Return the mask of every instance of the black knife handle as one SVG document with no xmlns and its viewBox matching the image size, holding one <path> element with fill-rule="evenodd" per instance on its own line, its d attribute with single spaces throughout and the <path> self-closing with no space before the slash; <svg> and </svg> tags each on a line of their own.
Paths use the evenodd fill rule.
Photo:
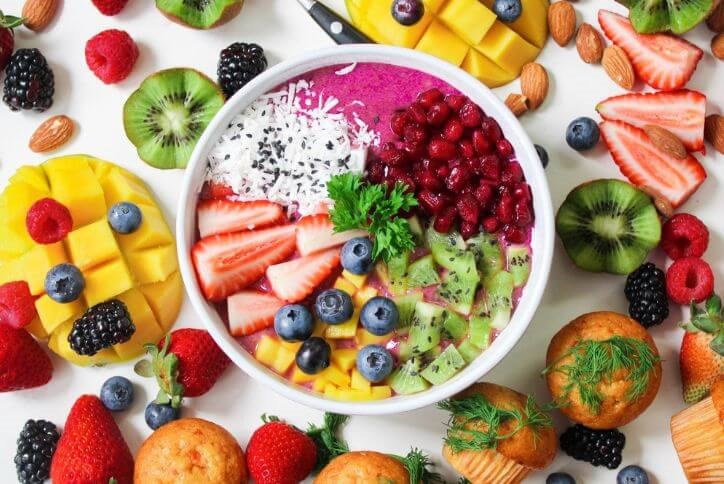
<svg viewBox="0 0 724 484">
<path fill-rule="evenodd" d="M 374 42 L 341 17 L 320 2 L 316 2 L 309 11 L 310 15 L 337 44 L 345 44 L 374 43 Z"/>
</svg>

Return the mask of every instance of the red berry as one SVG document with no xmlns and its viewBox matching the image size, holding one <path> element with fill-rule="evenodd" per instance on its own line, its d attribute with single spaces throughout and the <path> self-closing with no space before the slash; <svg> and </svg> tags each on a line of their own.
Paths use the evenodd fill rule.
<svg viewBox="0 0 724 484">
<path fill-rule="evenodd" d="M 14 49 L 14 34 L 11 28 L 0 28 L 0 70 L 4 70 L 8 63 L 13 53 Z"/>
<path fill-rule="evenodd" d="M 532 202 L 532 196 L 531 192 L 530 187 L 527 183 L 523 182 L 517 184 L 513 190 L 513 196 L 518 200 L 524 200 L 528 202 Z"/>
<path fill-rule="evenodd" d="M 436 103 L 444 100 L 444 95 L 440 90 L 436 88 L 432 88 L 419 94 L 417 98 L 417 102 L 423 106 L 424 108 L 429 109 Z"/>
<path fill-rule="evenodd" d="M 467 185 L 470 180 L 471 174 L 470 169 L 464 164 L 459 164 L 452 167 L 449 174 L 445 180 L 446 187 L 453 192 L 460 192 Z"/>
<path fill-rule="evenodd" d="M 128 2 L 128 0 L 92 0 L 92 2 L 100 12 L 104 15 L 108 16 L 112 16 L 117 14 L 121 12 Z"/>
<path fill-rule="evenodd" d="M 478 234 L 479 232 L 477 223 L 471 223 L 464 221 L 460 224 L 459 232 L 465 241 L 472 237 Z"/>
<path fill-rule="evenodd" d="M 428 190 L 423 190 L 417 195 L 420 205 L 427 213 L 432 214 L 436 214 L 442 210 L 445 206 L 445 199 L 440 195 L 432 192 Z"/>
<path fill-rule="evenodd" d="M 499 220 L 504 224 L 508 224 L 513 222 L 515 214 L 514 212 L 515 208 L 515 202 L 512 196 L 507 194 L 503 194 L 499 199 L 496 208 L 496 214 Z"/>
<path fill-rule="evenodd" d="M 415 144 L 420 143 L 424 143 L 428 138 L 428 134 L 425 129 L 418 125 L 410 124 L 405 129 L 403 135 L 404 141 Z"/>
<path fill-rule="evenodd" d="M 446 140 L 438 139 L 432 139 L 428 145 L 428 154 L 431 158 L 436 160 L 447 161 L 451 160 L 457 156 L 457 149 L 455 144 Z"/>
<path fill-rule="evenodd" d="M 405 142 L 403 145 L 403 150 L 406 154 L 409 159 L 414 160 L 418 160 L 422 158 L 426 155 L 427 151 L 427 147 L 426 143 L 422 142 L 416 143 Z"/>
<path fill-rule="evenodd" d="M 30 208 L 26 217 L 26 227 L 31 238 L 36 242 L 40 244 L 51 244 L 60 241 L 72 230 L 73 222 L 70 211 L 63 205 L 51 198 L 44 198 L 34 203 Z"/>
<path fill-rule="evenodd" d="M 408 159 L 404 152 L 396 147 L 391 143 L 386 143 L 380 151 L 379 155 L 382 160 L 389 166 L 406 166 L 408 163 Z"/>
<path fill-rule="evenodd" d="M 7 324 L 15 328 L 21 328 L 31 323 L 37 314 L 34 303 L 34 299 L 30 292 L 27 282 L 23 281 L 15 281 L 0 285 L 0 323 Z"/>
<path fill-rule="evenodd" d="M 689 214 L 677 214 L 664 224 L 662 231 L 661 247 L 671 259 L 676 260 L 685 257 L 701 257 L 708 247 L 709 241 L 709 231 L 703 222 L 698 218 Z"/>
<path fill-rule="evenodd" d="M 198 397 L 208 392 L 230 364 L 231 360 L 219 347 L 207 331 L 199 329 L 183 328 L 170 332 L 170 344 L 167 352 L 175 354 L 178 358 L 179 383 L 184 386 L 183 397 Z M 163 348 L 165 339 L 159 342 L 159 348 Z"/>
<path fill-rule="evenodd" d="M 509 243 L 520 244 L 524 243 L 526 240 L 526 232 L 522 229 L 518 227 L 508 225 L 504 227 L 503 232 L 506 239 Z"/>
<path fill-rule="evenodd" d="M 668 270 L 666 276 L 666 280 L 667 292 L 670 299 L 678 304 L 687 305 L 693 302 L 700 303 L 707 299 L 713 293 L 714 285 L 714 276 L 711 267 L 704 260 L 694 257 L 685 257 L 676 260 Z"/>
<path fill-rule="evenodd" d="M 507 164 L 502 173 L 501 178 L 502 183 L 508 186 L 513 186 L 522 181 L 523 179 L 523 172 L 521 166 L 516 162 L 512 162 Z"/>
<path fill-rule="evenodd" d="M 456 142 L 460 140 L 464 134 L 464 126 L 458 117 L 453 117 L 448 119 L 443 129 L 442 133 L 445 139 L 452 142 Z"/>
<path fill-rule="evenodd" d="M 491 142 L 495 143 L 502 138 L 502 132 L 499 125 L 496 120 L 490 117 L 486 117 L 482 120 L 481 124 L 483 131 Z"/>
<path fill-rule="evenodd" d="M 478 201 L 480 206 L 484 209 L 488 208 L 489 205 L 492 201 L 495 195 L 493 187 L 489 184 L 485 183 L 481 183 L 475 190 L 475 195 Z"/>
<path fill-rule="evenodd" d="M 493 216 L 489 216 L 483 220 L 482 226 L 485 232 L 491 234 L 496 233 L 500 227 L 500 223 L 498 219 Z"/>
<path fill-rule="evenodd" d="M 397 136 L 402 137 L 405 129 L 412 121 L 409 115 L 404 111 L 396 111 L 391 118 L 390 125 L 391 129 Z"/>
<path fill-rule="evenodd" d="M 491 154 L 482 157 L 479 162 L 479 170 L 480 174 L 484 179 L 494 181 L 499 181 L 501 177 L 501 163 L 497 155 Z"/>
<path fill-rule="evenodd" d="M 462 220 L 471 224 L 477 224 L 480 211 L 480 207 L 476 198 L 472 195 L 462 195 L 458 200 L 456 205 L 459 215 Z"/>
<path fill-rule="evenodd" d="M 482 130 L 478 129 L 472 132 L 472 142 L 476 152 L 480 155 L 484 155 L 489 153 L 492 151 L 490 142 L 488 140 Z"/>
<path fill-rule="evenodd" d="M 444 165 L 439 167 L 436 171 L 437 176 L 444 179 L 445 178 L 450 175 L 450 167 L 446 165 Z"/>
<path fill-rule="evenodd" d="M 427 119 L 426 113 L 422 106 L 418 103 L 414 103 L 407 108 L 406 112 L 415 123 L 422 125 L 426 123 Z"/>
<path fill-rule="evenodd" d="M 504 159 L 508 159 L 514 154 L 514 150 L 512 144 L 506 139 L 499 139 L 496 144 L 496 150 L 499 155 Z"/>
<path fill-rule="evenodd" d="M 116 29 L 112 29 L 101 32 L 92 38 L 86 43 L 85 54 L 87 65 L 94 74 L 106 84 L 117 83 L 127 78 L 131 72 L 139 54 L 138 48 L 128 33 Z"/>
<path fill-rule="evenodd" d="M 46 352 L 41 347 L 31 334 L 24 329 L 17 329 L 5 324 L 0 324 L 0 377 L 0 393 L 19 390 L 41 386 L 49 382 L 52 376 L 53 368 L 51 361 Z"/>
<path fill-rule="evenodd" d="M 440 126 L 444 124 L 451 115 L 451 111 L 447 104 L 441 101 L 437 102 L 430 107 L 427 116 L 427 121 L 429 125 L 436 126 Z"/>
<path fill-rule="evenodd" d="M 469 160 L 475 156 L 475 151 L 473 143 L 470 139 L 463 139 L 458 142 L 458 149 L 462 157 Z"/>
<path fill-rule="evenodd" d="M 442 184 L 440 181 L 432 172 L 426 170 L 417 173 L 416 178 L 417 182 L 420 187 L 428 190 L 437 191 L 442 188 Z"/>
<path fill-rule="evenodd" d="M 465 96 L 457 94 L 448 94 L 444 99 L 447 104 L 453 111 L 458 112 L 463 106 L 467 102 L 467 98 Z"/>
<path fill-rule="evenodd" d="M 442 233 L 447 233 L 451 231 L 454 225 L 457 217 L 457 212 L 455 208 L 456 207 L 448 206 L 447 205 L 435 219 L 433 226 L 436 231 Z"/>
<path fill-rule="evenodd" d="M 482 112 L 479 107 L 472 102 L 468 100 L 462 107 L 459 112 L 459 115 L 462 122 L 466 127 L 473 128 L 480 126 L 482 119 Z"/>
<path fill-rule="evenodd" d="M 316 465 L 317 455 L 317 450 L 314 442 L 310 437 L 294 427 L 282 422 L 273 421 L 264 424 L 252 434 L 247 447 L 246 458 L 247 465 L 250 475 L 257 484 L 296 484 L 303 481 L 312 471 Z"/>
<path fill-rule="evenodd" d="M 533 221 L 533 216 L 529 204 L 527 200 L 518 200 L 515 204 L 514 215 L 516 226 L 524 228 L 530 226 Z"/>
</svg>

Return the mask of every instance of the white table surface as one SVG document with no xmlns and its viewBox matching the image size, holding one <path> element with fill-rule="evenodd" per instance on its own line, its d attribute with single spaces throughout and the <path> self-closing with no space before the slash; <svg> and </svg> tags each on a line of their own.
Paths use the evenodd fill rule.
<svg viewBox="0 0 724 484">
<path fill-rule="evenodd" d="M 78 122 L 79 132 L 57 155 L 82 152 L 111 160 L 134 171 L 152 187 L 170 218 L 176 213 L 176 198 L 183 171 L 158 171 L 142 163 L 123 132 L 121 112 L 124 101 L 146 76 L 158 69 L 181 66 L 194 67 L 215 78 L 218 51 L 233 41 L 257 42 L 265 48 L 272 64 L 316 48 L 333 44 L 293 0 L 248 0 L 240 16 L 226 26 L 210 31 L 196 31 L 171 23 L 157 12 L 151 1 L 132 0 L 120 15 L 106 18 L 97 12 L 89 0 L 65 0 L 57 20 L 39 36 L 22 28 L 16 32 L 17 47 L 39 47 L 55 71 L 56 91 L 53 109 L 43 114 L 12 112 L 0 105 L 0 174 L 3 184 L 20 165 L 40 163 L 47 157 L 30 152 L 26 143 L 37 125 L 49 115 L 66 114 Z M 579 58 L 572 43 L 564 49 L 549 41 L 538 61 L 548 68 L 551 79 L 550 96 L 539 110 L 521 118 L 533 141 L 547 147 L 551 160 L 547 173 L 556 209 L 570 189 L 582 182 L 595 178 L 620 176 L 603 145 L 582 156 L 567 147 L 564 137 L 565 127 L 574 117 L 586 115 L 597 118 L 594 108 L 597 101 L 622 92 L 606 75 L 601 67 L 585 65 Z M 543 367 L 548 340 L 562 325 L 585 311 L 600 310 L 626 311 L 622 277 L 587 274 L 575 268 L 557 243 L 554 265 L 545 298 L 528 330 L 515 349 L 484 379 L 536 394 L 542 401 L 550 398 L 538 371 Z M 62 426 L 70 407 L 80 394 L 98 392 L 102 382 L 113 374 L 125 375 L 134 381 L 137 393 L 133 408 L 115 416 L 133 452 L 150 433 L 142 418 L 145 405 L 155 395 L 154 382 L 136 377 L 130 364 L 99 368 L 77 368 L 53 356 L 55 371 L 50 383 L 38 389 L 0 395 L 0 482 L 14 482 L 16 472 L 12 463 L 17 435 L 27 418 L 46 418 Z M 654 477 L 653 482 L 685 482 L 671 442 L 668 422 L 671 415 L 684 408 L 677 360 L 682 331 L 674 325 L 683 313 L 674 306 L 670 321 L 652 331 L 664 361 L 664 378 L 657 399 L 644 415 L 623 429 L 627 439 L 623 464 L 640 464 Z M 186 400 L 184 415 L 210 419 L 229 429 L 244 447 L 263 413 L 279 415 L 300 426 L 321 419 L 321 413 L 289 402 L 252 380 L 236 368 L 230 368 L 207 396 Z M 354 417 L 344 431 L 352 449 L 404 453 L 413 445 L 429 451 L 451 482 L 455 474 L 440 458 L 445 415 L 432 407 L 412 412 L 384 417 Z M 87 69 L 84 59 L 85 40 L 108 27 L 127 30 L 139 45 L 140 57 L 129 79 L 115 86 L 105 86 Z M 716 189 L 724 177 L 724 158 L 709 147 L 709 155 L 701 158 L 709 173 L 709 179 L 684 209 L 704 219 L 713 234 L 707 257 L 718 276 L 724 273 L 724 221 L 721 217 L 724 192 Z M 702 26 L 686 37 L 704 49 L 706 53 L 688 87 L 701 90 L 709 96 L 708 112 L 724 111 L 724 66 L 710 55 L 709 44 L 712 34 Z M 548 472 L 565 469 L 581 482 L 615 482 L 616 473 L 573 460 L 561 453 L 548 471 L 534 474 L 526 482 L 543 482 Z M 596 13 L 601 6 L 622 11 L 614 1 L 590 1 L 574 3 L 580 20 L 597 26 Z M 201 325 L 186 302 L 176 327 Z M 22 0 L 2 0 L 2 8 L 6 14 L 20 12 Z M 496 91 L 502 97 L 519 88 L 517 82 Z M 327 1 L 342 11 L 342 0 Z M 557 418 L 559 430 L 565 426 L 560 414 Z M 717 289 L 724 290 L 721 278 Z"/>
</svg>

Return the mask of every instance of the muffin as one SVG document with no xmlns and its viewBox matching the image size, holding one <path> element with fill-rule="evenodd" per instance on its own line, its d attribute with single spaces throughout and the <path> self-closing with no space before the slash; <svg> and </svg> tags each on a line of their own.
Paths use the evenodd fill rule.
<svg viewBox="0 0 724 484">
<path fill-rule="evenodd" d="M 494 483 L 501 484 L 521 482 L 532 470 L 544 469 L 554 460 L 557 450 L 557 440 L 550 416 L 538 406 L 532 398 L 505 387 L 490 383 L 477 383 L 452 399 L 439 404 L 440 408 L 450 411 L 451 415 L 442 455 L 454 469 L 474 484 Z M 471 413 L 480 416 L 471 418 Z"/>
<path fill-rule="evenodd" d="M 561 411 L 573 421 L 593 429 L 613 429 L 631 422 L 651 404 L 657 394 L 661 381 L 661 364 L 657 347 L 648 332 L 634 320 L 624 315 L 612 312 L 594 312 L 579 317 L 561 329 L 553 338 L 548 348 L 545 373 L 550 392 Z"/>
<path fill-rule="evenodd" d="M 134 483 L 142 484 L 245 484 L 247 480 L 244 455 L 240 446 L 231 434 L 221 427 L 211 422 L 194 418 L 185 418 L 165 424 L 153 433 L 142 445 L 136 457 L 134 476 Z"/>
<path fill-rule="evenodd" d="M 709 397 L 673 416 L 671 420 L 671 427 L 672 439 L 682 466 L 687 478 L 690 483 L 714 482 L 724 482 L 724 378 L 720 378 L 713 386 Z"/>
<path fill-rule="evenodd" d="M 374 483 L 397 484 L 409 484 L 409 474 L 405 467 L 399 460 L 381 453 L 369 451 L 350 452 L 337 457 L 330 462 L 315 479 L 314 484 L 361 484 Z"/>
</svg>

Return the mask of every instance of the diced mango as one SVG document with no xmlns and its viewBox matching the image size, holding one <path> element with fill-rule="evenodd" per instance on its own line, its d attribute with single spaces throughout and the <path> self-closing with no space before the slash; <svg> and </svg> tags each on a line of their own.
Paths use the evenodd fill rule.
<svg viewBox="0 0 724 484">
<path fill-rule="evenodd" d="M 265 334 L 258 343 L 255 353 L 255 358 L 260 362 L 267 366 L 271 366 L 275 360 L 280 346 L 277 340 Z"/>
<path fill-rule="evenodd" d="M 339 389 L 334 385 L 330 383 L 326 383 L 324 386 L 323 392 L 327 397 L 334 398 L 338 398 Z"/>
<path fill-rule="evenodd" d="M 330 397 L 343 401 L 367 401 L 372 400 L 373 396 L 371 392 L 352 389 L 339 389 Z"/>
<path fill-rule="evenodd" d="M 184 290 L 180 274 L 177 270 L 164 281 L 141 286 L 140 289 L 144 294 L 150 307 L 153 311 L 156 318 L 162 328 L 167 331 L 172 327 L 176 320 L 180 311 L 184 295 Z"/>
<path fill-rule="evenodd" d="M 67 207 L 71 213 L 75 228 L 81 227 L 94 221 L 105 218 L 107 208 L 103 191 L 93 171 L 89 165 L 87 157 L 80 156 L 58 158 L 47 161 L 43 166 L 51 188 L 52 197 Z"/>
<path fill-rule="evenodd" d="M 385 385 L 383 386 L 373 386 L 371 389 L 372 396 L 374 400 L 384 399 L 392 396 L 392 392 L 391 387 Z"/>
<path fill-rule="evenodd" d="M 108 207 L 112 206 L 119 202 L 126 201 L 134 203 L 138 205 L 153 205 L 154 202 L 148 190 L 140 180 L 127 172 L 121 170 L 116 167 L 111 167 L 106 173 L 101 174 L 96 170 L 100 183 L 104 190 L 105 199 Z"/>
<path fill-rule="evenodd" d="M 355 309 L 351 318 L 343 323 L 334 325 L 327 325 L 325 333 L 326 338 L 331 339 L 342 339 L 353 338 L 356 333 L 361 309 Z"/>
<path fill-rule="evenodd" d="M 150 343 L 154 344 L 159 342 L 165 332 L 159 325 L 151 309 L 142 293 L 137 289 L 134 288 L 118 296 L 118 299 L 124 303 L 132 316 L 132 320 L 136 329 L 130 340 L 124 343 L 115 345 L 113 347 L 115 351 L 122 360 L 127 360 L 136 357 L 144 352 L 144 345 Z"/>
<path fill-rule="evenodd" d="M 85 308 L 80 300 L 78 300 L 68 303 L 61 303 L 57 302 L 45 294 L 35 301 L 35 306 L 43 327 L 45 331 L 49 334 L 54 332 L 58 326 L 69 320 L 74 320 L 81 316 Z"/>
<path fill-rule="evenodd" d="M 166 280 L 177 268 L 176 248 L 175 245 L 167 245 L 126 254 L 126 259 L 133 275 L 139 284 L 148 284 Z"/>
<path fill-rule="evenodd" d="M 317 379 L 317 375 L 310 375 L 303 372 L 298 366 L 294 365 L 291 375 L 290 380 L 294 383 L 301 384 L 311 382 Z"/>
<path fill-rule="evenodd" d="M 337 349 L 333 350 L 331 357 L 333 363 L 343 371 L 348 372 L 355 367 L 358 350 L 353 348 L 348 349 Z"/>
<path fill-rule="evenodd" d="M 121 254 L 113 232 L 105 218 L 72 231 L 67 235 L 66 244 L 73 264 L 83 271 L 89 268 L 97 266 L 113 259 L 119 258 Z"/>
<path fill-rule="evenodd" d="M 92 356 L 83 356 L 76 353 L 70 346 L 68 340 L 68 336 L 73 328 L 74 320 L 68 320 L 52 333 L 48 342 L 49 348 L 58 355 L 70 362 L 80 366 L 103 365 L 119 362 L 119 358 L 115 352 L 110 348 L 104 349 Z"/>
<path fill-rule="evenodd" d="M 290 351 L 297 352 L 301 346 L 303 342 L 288 342 L 280 339 L 280 346 Z"/>
<path fill-rule="evenodd" d="M 22 256 L 7 263 L 0 267 L 0 284 L 13 281 L 26 281 L 29 286 L 31 294 L 36 295 L 44 294 L 45 279 L 48 271 L 53 267 L 59 264 L 67 261 L 66 255 L 61 241 L 56 243 L 44 245 L 37 245 L 31 250 Z"/>
<path fill-rule="evenodd" d="M 391 336 L 389 335 L 378 336 L 374 335 L 363 328 L 358 328 L 355 337 L 355 342 L 358 347 L 363 347 L 372 344 L 382 344 L 389 340 Z"/>
<path fill-rule="evenodd" d="M 320 337 L 324 337 L 328 326 L 327 324 L 322 322 L 318 320 L 315 320 L 315 324 L 312 336 Z"/>
<path fill-rule="evenodd" d="M 357 291 L 357 287 L 349 281 L 342 277 L 338 277 L 333 287 L 347 293 L 350 297 L 354 295 Z"/>
<path fill-rule="evenodd" d="M 440 9 L 447 0 L 423 0 L 424 6 L 425 4 L 426 9 L 432 13 L 438 13 Z"/>
<path fill-rule="evenodd" d="M 285 374 L 289 369 L 295 360 L 296 352 L 286 347 L 280 345 L 278 349 L 276 357 L 271 367 L 280 374 Z"/>
<path fill-rule="evenodd" d="M 354 285 L 356 289 L 361 289 L 366 282 L 368 276 L 366 274 L 360 275 L 353 274 L 345 269 L 342 273 L 342 277 Z"/>
<path fill-rule="evenodd" d="M 360 390 L 362 391 L 369 392 L 371 387 L 371 383 L 365 378 L 362 375 L 357 369 L 353 369 L 351 375 L 351 383 L 350 385 L 352 389 Z"/>
<path fill-rule="evenodd" d="M 155 207 L 143 205 L 139 205 L 142 215 L 142 221 L 140 226 L 135 232 L 128 234 L 116 234 L 119 243 L 125 252 L 128 252 L 151 248 L 164 245 L 169 245 L 173 243 L 173 237 L 160 210 Z"/>
<path fill-rule="evenodd" d="M 129 271 L 125 263 L 122 259 L 117 259 L 104 265 L 95 268 L 84 273 L 85 277 L 86 286 L 83 294 L 87 305 L 90 307 L 119 295 L 127 291 L 133 287 L 133 282 Z"/>
<path fill-rule="evenodd" d="M 43 340 L 48 338 L 48 334 L 46 330 L 45 330 L 39 317 L 37 315 L 30 324 L 25 327 L 26 330 L 33 335 L 37 339 Z"/>
<path fill-rule="evenodd" d="M 371 2 L 364 11 L 367 22 L 375 26 L 375 33 L 382 37 L 372 39 L 378 42 L 383 43 L 410 48 L 414 47 L 418 42 L 427 28 L 433 20 L 433 15 L 426 10 L 422 18 L 412 26 L 403 26 L 392 17 L 392 0 Z"/>
<path fill-rule="evenodd" d="M 358 291 L 353 298 L 353 303 L 354 301 L 355 306 L 361 308 L 368 301 L 374 297 L 378 296 L 378 290 L 370 286 L 368 286 Z"/>
<path fill-rule="evenodd" d="M 9 224 L 0 225 L 0 265 L 8 262 L 19 257 L 31 249 L 33 245 L 32 239 L 26 234 L 22 234 L 15 231 Z"/>
<path fill-rule="evenodd" d="M 490 87 L 497 87 L 508 83 L 515 79 L 515 75 L 504 70 L 496 64 L 475 49 L 471 49 L 463 62 L 462 68 L 485 84 Z"/>
<path fill-rule="evenodd" d="M 316 375 L 312 385 L 313 390 L 317 392 L 323 392 L 328 382 L 326 379 L 318 375 Z"/>
<path fill-rule="evenodd" d="M 50 187 L 46 176 L 42 168 L 39 166 L 23 165 L 10 177 L 9 181 L 11 185 L 18 184 L 25 184 L 30 186 L 36 191 L 41 193 L 47 196 L 50 192 Z"/>
<path fill-rule="evenodd" d="M 506 71 L 514 74 L 519 75 L 522 69 L 523 65 L 534 60 L 538 56 L 539 49 L 535 46 L 529 43 L 516 33 L 501 22 L 496 21 L 480 44 L 476 45 L 475 48 Z"/>
<path fill-rule="evenodd" d="M 447 61 L 457 66 L 461 65 L 469 49 L 469 44 L 462 39 L 446 27 L 440 21 L 435 20 L 431 24 L 420 40 L 415 49 L 422 52 L 432 55 Z"/>
<path fill-rule="evenodd" d="M 539 48 L 543 47 L 548 37 L 547 10 L 549 6 L 548 0 L 522 0 L 522 11 L 520 16 L 517 20 L 507 25 L 513 30 L 526 40 Z M 492 9 L 493 0 L 481 0 L 485 5 Z"/>
<path fill-rule="evenodd" d="M 330 365 L 330 366 L 321 372 L 320 375 L 322 377 L 326 380 L 340 387 L 347 388 L 350 386 L 351 378 L 349 374 L 341 370 L 334 365 Z"/>
<path fill-rule="evenodd" d="M 496 15 L 492 11 L 477 0 L 450 0 L 439 13 L 439 19 L 456 34 L 471 44 L 479 44 L 487 32 L 496 20 Z"/>
</svg>

